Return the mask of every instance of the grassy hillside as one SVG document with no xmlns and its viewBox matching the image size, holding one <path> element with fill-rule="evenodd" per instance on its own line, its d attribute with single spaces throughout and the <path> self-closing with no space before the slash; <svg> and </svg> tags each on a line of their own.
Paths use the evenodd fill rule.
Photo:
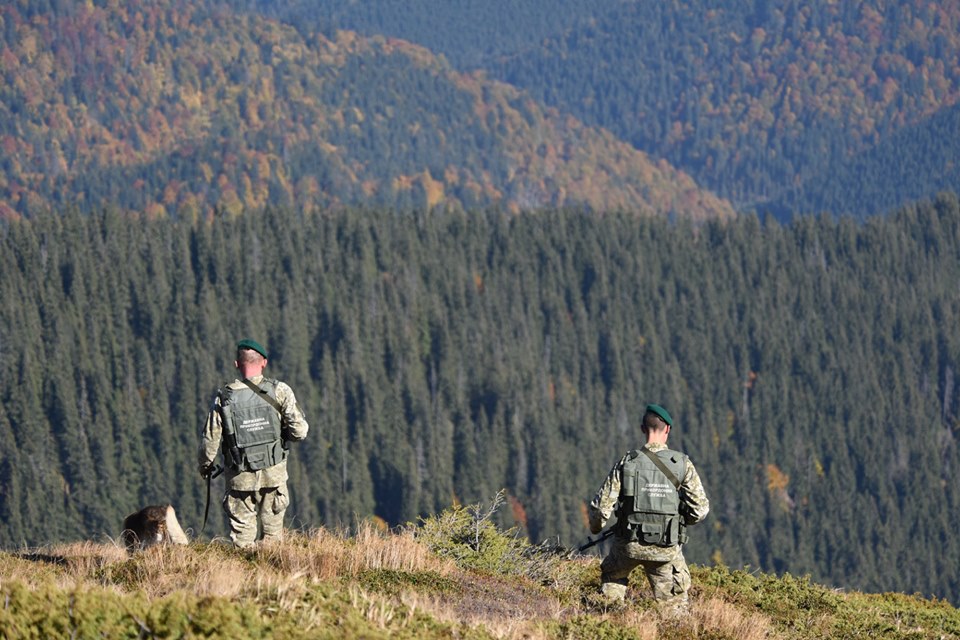
<svg viewBox="0 0 960 640">
<path fill-rule="evenodd" d="M 26 551 L 0 553 L 0 635 L 5 638 L 142 637 L 282 638 L 500 638 L 719 639 L 884 637 L 889 638 L 960 638 L 960 612 L 947 603 L 898 594 L 844 593 L 788 575 L 780 577 L 722 567 L 694 567 L 691 609 L 682 619 L 661 617 L 634 574 L 627 605 L 611 608 L 598 599 L 599 556 L 569 557 L 519 542 L 510 533 L 496 530 L 478 511 L 457 508 L 398 532 L 383 532 L 361 523 L 355 535 L 321 529 L 292 534 L 282 543 L 244 552 L 222 543 L 195 543 L 185 547 L 156 547 L 131 556 L 113 543 L 79 542 Z M 472 526 L 479 537 L 464 536 Z"/>
<path fill-rule="evenodd" d="M 92 3 L 54 7 L 42 2 L 0 6 L 0 219 L 71 205 L 89 211 L 111 206 L 152 215 L 203 216 L 217 209 L 232 212 L 269 205 L 290 205 L 306 211 L 340 205 L 375 205 L 407 208 L 496 206 L 511 210 L 570 205 L 702 218 L 733 214 L 730 205 L 702 191 L 685 175 L 597 129 L 591 129 L 555 110 L 543 108 L 522 92 L 478 75 L 462 75 L 425 49 L 382 37 L 366 39 L 349 32 L 311 36 L 266 19 L 181 0 L 138 0 L 124 4 Z"/>
</svg>

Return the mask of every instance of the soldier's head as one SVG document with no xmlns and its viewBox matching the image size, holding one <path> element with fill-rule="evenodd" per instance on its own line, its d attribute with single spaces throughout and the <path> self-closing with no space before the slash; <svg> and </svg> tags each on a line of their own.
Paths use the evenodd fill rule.
<svg viewBox="0 0 960 640">
<path fill-rule="evenodd" d="M 643 432 L 650 438 L 666 438 L 672 426 L 672 418 L 665 408 L 657 404 L 647 404 L 641 425 Z"/>
<path fill-rule="evenodd" d="M 267 363 L 267 356 L 266 351 L 262 345 L 254 340 L 250 339 L 245 339 L 238 342 L 237 346 L 235 366 L 241 371 L 245 378 L 254 377 L 252 376 L 261 374 Z"/>
</svg>

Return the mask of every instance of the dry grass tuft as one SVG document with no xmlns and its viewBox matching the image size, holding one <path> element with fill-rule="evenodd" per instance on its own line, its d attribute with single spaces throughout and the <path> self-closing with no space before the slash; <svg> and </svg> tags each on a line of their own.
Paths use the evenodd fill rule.
<svg viewBox="0 0 960 640">
<path fill-rule="evenodd" d="M 0 576 L 6 581 L 20 581 L 30 585 L 49 581 L 61 588 L 68 589 L 84 584 L 91 576 L 96 574 L 101 568 L 126 560 L 127 556 L 125 549 L 115 544 L 100 544 L 87 541 L 70 543 L 54 544 L 43 547 L 21 551 L 4 557 L 6 561 L 0 569 Z"/>
<path fill-rule="evenodd" d="M 379 532 L 372 524 L 363 523 L 353 538 L 346 538 L 344 534 L 337 534 L 322 528 L 314 530 L 307 534 L 290 534 L 283 543 L 263 545 L 256 550 L 257 557 L 285 573 L 299 573 L 316 580 L 328 580 L 344 576 L 353 577 L 364 571 L 382 569 L 409 572 L 431 571 L 443 575 L 448 575 L 455 570 L 455 565 L 450 561 L 439 558 L 430 552 L 426 546 L 415 540 L 412 534 L 405 532 L 396 534 Z"/>
<path fill-rule="evenodd" d="M 254 553 L 261 566 L 271 566 L 281 573 L 291 575 L 295 574 L 305 576 L 313 580 L 325 581 L 340 578 L 343 574 L 343 565 L 348 545 L 342 537 L 331 533 L 325 529 L 318 529 L 307 535 L 299 534 L 288 535 L 283 542 L 259 545 Z"/>
<path fill-rule="evenodd" d="M 638 610 L 630 608 L 625 611 L 622 616 L 623 626 L 630 629 L 642 640 L 656 640 L 659 636 L 659 629 L 660 617 L 654 610 Z"/>
<path fill-rule="evenodd" d="M 242 559 L 225 553 L 223 548 L 217 545 L 158 545 L 137 553 L 112 567 L 106 573 L 106 577 L 129 591 L 140 591 L 151 597 L 161 597 L 180 590 L 187 590 L 202 596 L 220 596 L 230 598 L 243 594 L 249 587 L 250 568 Z"/>
<path fill-rule="evenodd" d="M 475 629 L 483 629 L 481 636 L 489 635 L 501 640 L 546 640 L 556 637 L 545 628 L 543 616 L 531 616 L 524 612 L 519 612 L 515 615 L 506 615 L 498 608 L 485 611 L 479 608 L 472 608 L 465 612 L 462 600 L 455 601 L 433 594 L 425 594 L 412 591 L 407 591 L 400 594 L 398 599 L 411 618 L 419 612 L 435 620 L 455 626 L 464 624 Z M 552 617 L 558 621 L 563 615 L 559 608 Z M 462 599 L 472 599 L 476 594 L 469 594 Z"/>
<path fill-rule="evenodd" d="M 349 573 L 354 574 L 364 570 L 381 569 L 410 572 L 432 571 L 444 576 L 452 574 L 456 567 L 452 561 L 441 559 L 429 550 L 427 546 L 417 541 L 411 532 L 405 531 L 395 534 L 384 534 L 369 523 L 362 523 L 355 537 L 355 551 L 352 555 Z"/>
<path fill-rule="evenodd" d="M 695 637 L 704 632 L 712 637 L 730 637 L 742 640 L 762 640 L 775 636 L 768 618 L 760 614 L 750 614 L 719 598 L 707 598 L 702 600 L 694 600 L 691 604 L 689 620 L 694 632 L 690 635 Z"/>
</svg>

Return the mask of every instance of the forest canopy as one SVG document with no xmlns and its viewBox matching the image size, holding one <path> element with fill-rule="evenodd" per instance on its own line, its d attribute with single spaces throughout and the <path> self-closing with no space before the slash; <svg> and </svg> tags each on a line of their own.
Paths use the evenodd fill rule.
<svg viewBox="0 0 960 640">
<path fill-rule="evenodd" d="M 90 216 L 68 211 L 7 223 L 0 234 L 0 541 L 4 548 L 118 534 L 123 516 L 147 504 L 173 501 L 185 526 L 198 530 L 206 491 L 195 465 L 200 423 L 218 386 L 232 379 L 233 346 L 240 337 L 256 337 L 271 353 L 269 373 L 292 385 L 312 427 L 308 439 L 295 447 L 291 460 L 291 527 L 353 525 L 359 517 L 399 525 L 453 504 L 483 501 L 505 487 L 510 506 L 500 517 L 536 542 L 555 535 L 568 546 L 585 537 L 584 506 L 618 456 L 639 444 L 638 415 L 647 401 L 665 405 L 677 421 L 670 443 L 693 457 L 714 506 L 708 521 L 691 532 L 690 560 L 810 575 L 824 584 L 868 590 L 901 590 L 958 599 L 960 577 L 941 568 L 960 562 L 957 435 L 960 298 L 960 204 L 952 194 L 864 223 L 827 216 L 803 218 L 786 227 L 751 216 L 704 224 L 564 210 L 527 214 L 353 210 L 309 214 L 278 207 L 215 215 L 211 220 L 136 219 L 109 211 Z M 207 531 L 224 532 L 218 520 Z"/>
</svg>

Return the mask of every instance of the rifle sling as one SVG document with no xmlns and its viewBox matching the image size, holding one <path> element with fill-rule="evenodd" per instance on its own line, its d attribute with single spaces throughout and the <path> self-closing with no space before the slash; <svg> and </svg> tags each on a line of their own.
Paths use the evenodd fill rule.
<svg viewBox="0 0 960 640">
<path fill-rule="evenodd" d="M 667 478 L 679 492 L 680 486 L 680 482 L 675 475 L 655 453 L 644 447 L 640 451 L 646 455 L 654 464 Z"/>
<path fill-rule="evenodd" d="M 274 408 L 282 417 L 283 413 L 282 408 L 278 401 L 257 385 L 248 379 L 243 379 L 242 382 L 249 388 L 260 396 Z"/>
</svg>

